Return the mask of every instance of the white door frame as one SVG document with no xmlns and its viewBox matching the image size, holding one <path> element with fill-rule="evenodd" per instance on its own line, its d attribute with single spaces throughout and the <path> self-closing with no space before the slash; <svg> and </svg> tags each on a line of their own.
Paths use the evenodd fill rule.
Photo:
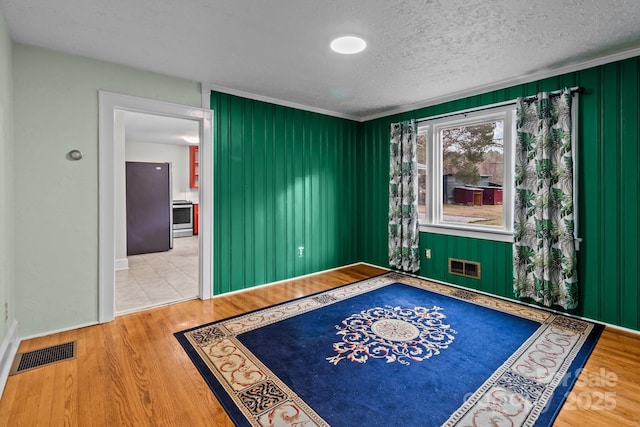
<svg viewBox="0 0 640 427">
<path fill-rule="evenodd" d="M 199 153 L 200 158 L 199 201 L 199 237 L 200 250 L 199 299 L 210 299 L 213 292 L 212 267 L 212 245 L 213 239 L 212 218 L 213 208 L 212 111 L 199 108 L 100 90 L 99 95 L 99 233 L 98 321 L 102 323 L 112 321 L 115 316 L 115 167 L 114 116 L 115 110 L 139 112 L 199 121 L 201 142 Z"/>
</svg>

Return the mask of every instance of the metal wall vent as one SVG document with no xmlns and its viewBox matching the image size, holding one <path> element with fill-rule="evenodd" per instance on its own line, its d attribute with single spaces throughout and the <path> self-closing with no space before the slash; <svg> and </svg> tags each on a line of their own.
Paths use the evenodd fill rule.
<svg viewBox="0 0 640 427">
<path fill-rule="evenodd" d="M 462 276 L 476 279 L 480 279 L 481 275 L 480 262 L 475 262 L 450 258 L 449 259 L 449 273 Z"/>
<path fill-rule="evenodd" d="M 12 375 L 40 367 L 58 362 L 75 358 L 76 341 L 74 341 L 65 343 L 32 351 L 17 353 L 12 366 L 10 373 Z"/>
</svg>

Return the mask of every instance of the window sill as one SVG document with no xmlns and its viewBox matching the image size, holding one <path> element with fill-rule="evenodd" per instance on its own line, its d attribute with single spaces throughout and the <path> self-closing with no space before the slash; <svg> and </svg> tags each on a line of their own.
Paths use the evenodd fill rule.
<svg viewBox="0 0 640 427">
<path fill-rule="evenodd" d="M 508 231 L 480 229 L 476 227 L 470 227 L 450 226 L 442 224 L 437 225 L 429 224 L 420 224 L 419 229 L 420 232 L 439 234 L 488 240 L 512 243 L 513 241 L 513 233 Z"/>
</svg>

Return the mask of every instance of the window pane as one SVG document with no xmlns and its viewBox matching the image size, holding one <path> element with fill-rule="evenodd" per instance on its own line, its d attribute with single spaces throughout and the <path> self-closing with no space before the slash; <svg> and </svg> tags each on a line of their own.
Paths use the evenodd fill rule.
<svg viewBox="0 0 640 427">
<path fill-rule="evenodd" d="M 466 126 L 462 126 L 442 129 L 439 136 L 442 147 L 442 181 L 443 189 L 442 212 L 442 221 L 459 224 L 490 226 L 503 226 L 502 192 L 504 172 L 503 120 L 499 120 Z"/>
</svg>

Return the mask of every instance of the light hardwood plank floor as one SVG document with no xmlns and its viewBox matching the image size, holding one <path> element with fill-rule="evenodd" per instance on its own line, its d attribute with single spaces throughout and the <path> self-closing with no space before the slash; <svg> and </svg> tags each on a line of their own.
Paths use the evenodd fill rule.
<svg viewBox="0 0 640 427">
<path fill-rule="evenodd" d="M 194 300 L 119 317 L 113 322 L 55 334 L 22 342 L 19 351 L 28 351 L 77 339 L 77 358 L 19 374 L 9 378 L 0 403 L 0 426 L 229 426 L 233 424 L 173 335 L 177 331 L 242 313 L 380 274 L 383 270 L 365 265 L 358 265 L 305 278 L 228 295 L 217 296 L 207 301 Z M 599 426 L 640 425 L 640 337 L 606 328 L 556 421 L 557 426 Z"/>
</svg>

